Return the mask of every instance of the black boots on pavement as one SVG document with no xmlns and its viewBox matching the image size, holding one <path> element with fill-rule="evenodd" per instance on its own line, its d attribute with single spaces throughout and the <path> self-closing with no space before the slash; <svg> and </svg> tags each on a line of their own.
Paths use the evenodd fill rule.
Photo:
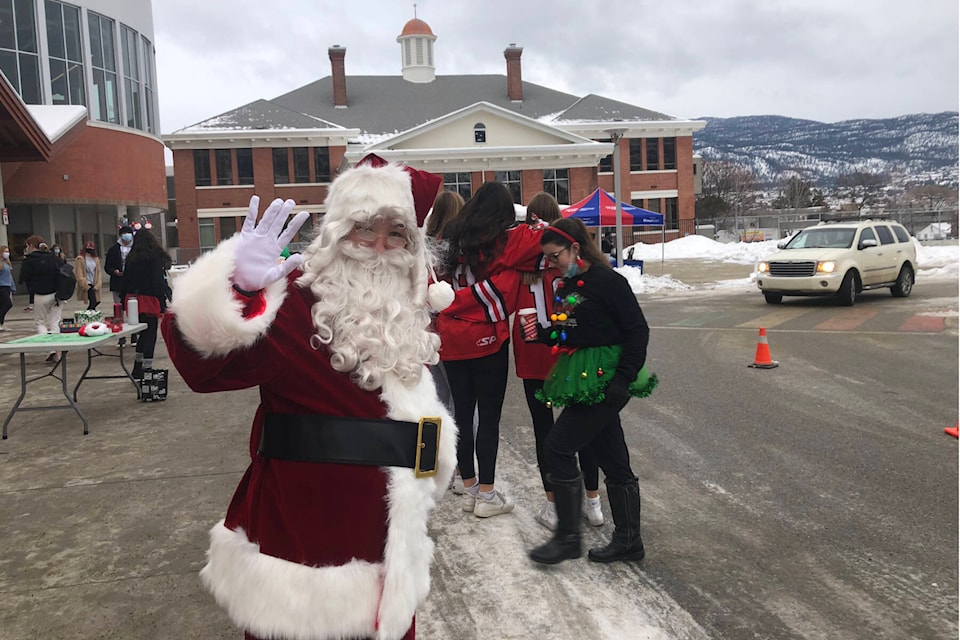
<svg viewBox="0 0 960 640">
<path fill-rule="evenodd" d="M 543 564 L 556 564 L 565 560 L 579 558 L 582 554 L 580 525 L 583 494 L 582 477 L 578 476 L 572 480 L 561 481 L 551 477 L 550 482 L 553 489 L 558 521 L 556 530 L 552 538 L 545 544 L 530 551 L 529 556 L 533 561 Z"/>
<path fill-rule="evenodd" d="M 606 483 L 608 496 L 615 529 L 611 542 L 605 546 L 588 550 L 588 557 L 590 561 L 606 563 L 623 560 L 632 561 L 643 560 L 645 552 L 640 533 L 640 500 L 638 479 L 621 484 Z"/>
</svg>

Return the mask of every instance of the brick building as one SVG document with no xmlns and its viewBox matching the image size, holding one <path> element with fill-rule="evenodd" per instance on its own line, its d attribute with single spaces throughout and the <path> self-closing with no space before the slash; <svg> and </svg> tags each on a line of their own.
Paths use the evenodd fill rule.
<svg viewBox="0 0 960 640">
<path fill-rule="evenodd" d="M 400 76 L 346 76 L 346 49 L 336 44 L 328 49 L 332 74 L 276 98 L 258 100 L 164 136 L 164 142 L 173 151 L 180 258 L 186 261 L 236 232 L 242 222 L 250 196 L 292 198 L 318 222 L 328 185 L 337 171 L 370 153 L 443 175 L 445 186 L 468 198 L 484 180 L 500 180 L 511 190 L 517 203 L 524 204 L 538 191 L 552 192 L 561 203 L 577 202 L 599 186 L 613 192 L 612 137 L 620 136 L 620 199 L 665 215 L 668 238 L 694 230 L 694 169 L 691 135 L 706 123 L 678 118 L 596 95 L 576 96 L 522 80 L 522 48 L 512 44 L 505 49 L 506 75 L 437 75 L 434 63 L 435 34 L 422 19 L 408 21 L 397 38 L 401 54 Z"/>
<path fill-rule="evenodd" d="M 163 234 L 162 217 L 167 207 L 163 143 L 159 136 L 154 57 L 152 5 L 151 0 L 0 0 L 0 185 L 0 203 L 7 213 L 0 228 L 0 244 L 10 245 L 13 260 L 21 259 L 25 238 L 34 233 L 62 246 L 65 255 L 72 258 L 87 240 L 95 241 L 102 254 L 115 240 L 119 221 L 151 223 Z"/>
</svg>

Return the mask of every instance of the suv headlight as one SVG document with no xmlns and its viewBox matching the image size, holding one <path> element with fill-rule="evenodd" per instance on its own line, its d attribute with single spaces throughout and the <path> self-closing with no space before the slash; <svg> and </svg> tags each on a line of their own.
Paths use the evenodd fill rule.
<svg viewBox="0 0 960 640">
<path fill-rule="evenodd" d="M 836 261 L 822 261 L 817 263 L 817 273 L 833 273 L 837 271 L 838 265 Z"/>
<path fill-rule="evenodd" d="M 765 273 L 769 272 L 769 263 L 767 262 L 759 262 L 757 266 L 757 271 L 760 273 Z"/>
</svg>

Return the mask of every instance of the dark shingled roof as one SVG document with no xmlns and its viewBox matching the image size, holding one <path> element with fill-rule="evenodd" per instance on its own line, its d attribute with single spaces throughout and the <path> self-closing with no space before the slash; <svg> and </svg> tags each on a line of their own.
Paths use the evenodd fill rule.
<svg viewBox="0 0 960 640">
<path fill-rule="evenodd" d="M 327 76 L 268 101 L 259 100 L 232 111 L 191 126 L 185 129 L 226 128 L 248 129 L 257 128 L 326 128 L 333 126 L 358 129 L 369 135 L 391 135 L 402 132 L 476 103 L 485 101 L 533 119 L 542 119 L 547 122 L 568 121 L 613 122 L 620 120 L 645 121 L 678 119 L 671 116 L 591 94 L 582 98 L 528 82 L 523 82 L 523 101 L 514 103 L 507 97 L 507 80 L 505 75 L 457 75 L 437 77 L 430 83 L 412 83 L 399 76 L 346 76 L 348 108 L 334 107 L 332 79 Z"/>
</svg>

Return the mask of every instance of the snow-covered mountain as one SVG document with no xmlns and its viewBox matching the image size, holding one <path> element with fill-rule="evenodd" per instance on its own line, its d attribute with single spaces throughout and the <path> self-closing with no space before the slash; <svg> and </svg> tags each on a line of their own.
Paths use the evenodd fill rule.
<svg viewBox="0 0 960 640">
<path fill-rule="evenodd" d="M 889 173 L 894 184 L 935 184 L 958 186 L 958 112 L 944 112 L 934 114 L 913 114 L 887 119 L 862 119 L 828 123 L 772 115 L 723 118 L 701 117 L 708 125 L 694 134 L 694 152 L 707 160 L 724 160 L 750 167 L 765 186 L 773 186 L 794 174 L 820 187 L 832 186 L 838 174 L 857 170 Z"/>
</svg>

